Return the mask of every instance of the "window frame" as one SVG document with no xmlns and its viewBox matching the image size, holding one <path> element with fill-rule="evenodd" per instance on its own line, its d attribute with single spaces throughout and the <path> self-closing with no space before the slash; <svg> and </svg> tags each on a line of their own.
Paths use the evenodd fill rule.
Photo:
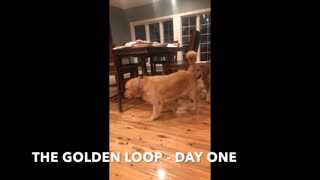
<svg viewBox="0 0 320 180">
<path fill-rule="evenodd" d="M 207 8 L 205 9 L 201 9 L 193 11 L 165 16 L 149 19 L 142 20 L 138 21 L 130 22 L 131 36 L 132 41 L 136 40 L 135 39 L 135 26 L 140 25 L 145 25 L 146 39 L 146 40 L 150 40 L 149 28 L 149 24 L 158 23 L 160 23 L 160 41 L 164 43 L 164 35 L 163 22 L 170 20 L 174 21 L 173 22 L 173 40 L 179 42 L 182 47 L 182 18 L 185 17 L 189 17 L 196 16 L 196 30 L 200 31 L 200 15 L 205 14 L 211 14 L 211 8 Z M 200 61 L 200 44 L 198 50 L 197 63 L 204 63 L 209 61 Z M 178 61 L 182 61 L 183 56 L 183 52 L 178 52 L 178 56 L 177 59 Z M 212 14 L 211 17 L 212 19 Z"/>
<path fill-rule="evenodd" d="M 150 41 L 150 36 L 149 25 L 152 24 L 159 23 L 160 33 L 160 43 L 164 42 L 164 35 L 163 22 L 165 22 L 173 20 L 172 18 L 163 18 L 165 19 L 151 21 L 147 20 L 144 21 L 139 23 L 130 23 L 131 31 L 131 38 L 133 42 L 136 39 L 135 34 L 135 26 L 139 26 L 143 25 L 145 26 L 146 38 L 147 41 Z"/>
</svg>

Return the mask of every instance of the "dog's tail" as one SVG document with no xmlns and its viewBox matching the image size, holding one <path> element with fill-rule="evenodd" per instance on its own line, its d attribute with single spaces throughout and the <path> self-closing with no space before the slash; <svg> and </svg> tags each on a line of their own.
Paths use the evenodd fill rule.
<svg viewBox="0 0 320 180">
<path fill-rule="evenodd" d="M 187 59 L 189 64 L 191 65 L 195 64 L 197 55 L 198 54 L 194 51 L 188 51 L 186 54 L 186 59 Z"/>
</svg>

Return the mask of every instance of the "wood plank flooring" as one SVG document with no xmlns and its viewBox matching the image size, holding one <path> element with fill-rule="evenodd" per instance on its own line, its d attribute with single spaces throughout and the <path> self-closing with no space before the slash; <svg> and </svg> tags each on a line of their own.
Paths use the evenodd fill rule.
<svg viewBox="0 0 320 180">
<path fill-rule="evenodd" d="M 115 180 L 133 180 L 137 179 L 142 180 L 148 179 L 183 180 L 191 179 L 204 180 L 210 179 L 210 164 L 204 155 L 199 163 L 195 162 L 179 163 L 175 162 L 175 152 L 181 152 L 185 153 L 190 152 L 202 152 L 206 155 L 210 150 L 210 105 L 202 100 L 200 101 L 198 110 L 195 114 L 183 109 L 192 105 L 191 101 L 185 100 L 181 101 L 182 105 L 175 114 L 171 111 L 163 112 L 163 115 L 158 119 L 152 122 L 145 121 L 145 119 L 151 116 L 152 106 L 138 99 L 131 100 L 124 103 L 124 112 L 119 113 L 116 99 L 110 99 L 110 152 L 121 152 L 121 159 L 124 159 L 125 152 L 132 153 L 136 151 L 141 152 L 162 152 L 165 156 L 158 162 L 152 162 L 148 163 L 143 161 L 138 163 L 114 162 L 110 163 L 110 179 Z M 169 156 L 171 160 L 166 159 Z"/>
</svg>

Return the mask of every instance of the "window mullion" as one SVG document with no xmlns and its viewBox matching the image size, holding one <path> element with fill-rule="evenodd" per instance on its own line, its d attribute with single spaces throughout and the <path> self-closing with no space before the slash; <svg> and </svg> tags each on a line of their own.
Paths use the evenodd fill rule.
<svg viewBox="0 0 320 180">
<path fill-rule="evenodd" d="M 160 35 L 160 43 L 163 43 L 164 41 L 164 28 L 162 20 L 160 23 L 159 21 Z"/>
<path fill-rule="evenodd" d="M 131 38 L 133 42 L 135 39 L 135 32 L 134 25 L 132 24 L 130 24 Z"/>
<path fill-rule="evenodd" d="M 196 30 L 199 31 L 200 31 L 200 15 L 197 15 L 196 18 Z M 200 60 L 200 52 L 201 54 L 200 50 L 200 46 L 199 45 L 197 52 L 198 56 L 197 54 L 197 62 L 201 61 Z"/>
<path fill-rule="evenodd" d="M 149 41 L 150 41 L 150 35 L 149 28 L 149 24 L 145 24 L 146 40 Z"/>
</svg>

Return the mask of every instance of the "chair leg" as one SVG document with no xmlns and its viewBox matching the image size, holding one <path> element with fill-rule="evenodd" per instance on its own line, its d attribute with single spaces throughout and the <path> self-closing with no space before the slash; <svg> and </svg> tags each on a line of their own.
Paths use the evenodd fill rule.
<svg viewBox="0 0 320 180">
<path fill-rule="evenodd" d="M 156 63 L 153 63 L 153 75 L 156 75 L 157 70 L 156 69 Z"/>
</svg>

